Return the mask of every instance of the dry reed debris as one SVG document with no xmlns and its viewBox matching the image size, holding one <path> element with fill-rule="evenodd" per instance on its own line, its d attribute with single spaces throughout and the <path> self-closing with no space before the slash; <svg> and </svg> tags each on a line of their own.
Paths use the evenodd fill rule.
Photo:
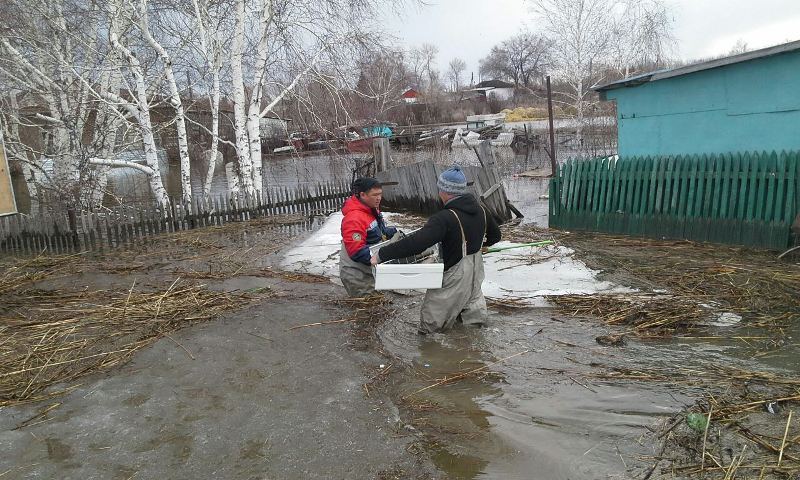
<svg viewBox="0 0 800 480">
<path fill-rule="evenodd" d="M 61 386 L 83 376 L 121 364 L 128 360 L 134 352 L 183 327 L 212 318 L 242 303 L 242 298 L 221 292 L 210 291 L 199 285 L 181 285 L 177 279 L 166 291 L 142 291 L 132 285 L 129 291 L 69 291 L 22 289 L 5 294 L 1 307 L 3 340 L 0 344 L 0 407 L 43 400 L 63 393 L 69 388 Z M 57 390 L 50 388 L 59 385 Z"/>
</svg>

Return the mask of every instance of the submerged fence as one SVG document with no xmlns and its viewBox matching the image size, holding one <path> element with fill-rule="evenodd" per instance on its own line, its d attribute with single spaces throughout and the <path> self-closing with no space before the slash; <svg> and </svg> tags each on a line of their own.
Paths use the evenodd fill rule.
<svg viewBox="0 0 800 480">
<path fill-rule="evenodd" d="M 679 238 L 784 250 L 792 241 L 792 224 L 800 212 L 800 152 L 768 152 L 705 156 L 572 160 L 563 165 L 550 185 L 550 226 L 556 228 L 586 230 L 661 238 Z"/>
<path fill-rule="evenodd" d="M 208 198 L 196 198 L 190 205 L 177 202 L 166 208 L 158 206 L 146 207 L 121 206 L 94 212 L 68 212 L 60 214 L 45 214 L 37 217 L 19 215 L 0 217 L 0 254 L 10 254 L 67 253 L 110 249 L 122 246 L 140 244 L 157 235 L 211 226 L 219 226 L 229 223 L 274 215 L 326 213 L 339 209 L 350 191 L 349 184 L 332 182 L 311 186 L 300 186 L 296 188 L 273 187 L 263 190 L 260 195 L 231 194 Z"/>
</svg>

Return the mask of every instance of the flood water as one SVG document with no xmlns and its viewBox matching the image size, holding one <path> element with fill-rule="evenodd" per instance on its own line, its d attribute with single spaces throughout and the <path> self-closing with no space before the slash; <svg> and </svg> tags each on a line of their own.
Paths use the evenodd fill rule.
<svg viewBox="0 0 800 480">
<path fill-rule="evenodd" d="M 639 478 L 652 464 L 654 444 L 647 436 L 663 420 L 694 403 L 702 392 L 689 387 L 678 387 L 646 381 L 615 381 L 596 379 L 595 374 L 616 367 L 669 371 L 676 366 L 706 368 L 709 364 L 734 365 L 749 370 L 773 370 L 777 372 L 796 372 L 800 366 L 797 344 L 790 342 L 770 355 L 755 355 L 755 346 L 733 337 L 763 333 L 723 326 L 709 327 L 707 339 L 630 340 L 622 347 L 601 346 L 595 339 L 599 336 L 620 333 L 622 329 L 606 326 L 596 319 L 580 319 L 564 316 L 547 306 L 507 312 L 491 311 L 489 327 L 477 330 L 457 329 L 449 333 L 421 336 L 416 334 L 421 296 L 403 296 L 396 300 L 397 315 L 382 325 L 379 335 L 384 349 L 407 367 L 393 389 L 410 428 L 433 434 L 435 440 L 427 449 L 437 466 L 454 479 L 562 479 Z M 523 178 L 515 175 L 531 168 L 518 156 L 498 157 L 506 191 L 511 201 L 525 214 L 525 222 L 547 227 L 547 178 Z M 484 366 L 500 375 L 465 379 L 416 393 L 444 377 Z M 786 338 L 795 339 L 800 327 L 792 325 Z M 518 281 L 521 285 L 534 280 L 521 275 Z M 416 411 L 414 404 L 425 407 Z"/>
<path fill-rule="evenodd" d="M 380 334 L 385 349 L 413 368 L 396 388 L 398 397 L 406 396 L 446 376 L 484 366 L 501 374 L 480 380 L 468 379 L 427 390 L 411 397 L 415 401 L 438 406 L 424 413 L 426 427 L 440 437 L 439 445 L 430 450 L 438 467 L 457 479 L 568 479 L 637 478 L 652 464 L 653 444 L 644 440 L 649 428 L 655 428 L 659 421 L 694 403 L 696 392 L 687 387 L 677 388 L 649 382 L 593 380 L 592 374 L 610 367 L 661 369 L 696 366 L 701 372 L 711 363 L 738 366 L 753 370 L 798 371 L 797 345 L 789 345 L 772 358 L 752 359 L 753 351 L 744 342 L 725 338 L 725 329 L 712 329 L 709 334 L 724 337 L 713 341 L 685 339 L 658 341 L 630 341 L 623 347 L 603 347 L 595 341 L 597 336 L 621 332 L 590 319 L 582 320 L 563 316 L 548 308 L 536 308 L 510 314 L 491 311 L 489 327 L 478 330 L 457 329 L 452 332 L 421 337 L 415 334 L 420 297 L 384 326 Z M 499 364 L 491 363 L 519 354 Z"/>
</svg>

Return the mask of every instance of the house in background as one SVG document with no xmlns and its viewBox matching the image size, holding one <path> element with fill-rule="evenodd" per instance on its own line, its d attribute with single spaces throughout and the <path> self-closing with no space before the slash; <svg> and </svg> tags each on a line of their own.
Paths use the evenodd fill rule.
<svg viewBox="0 0 800 480">
<path fill-rule="evenodd" d="M 418 91 L 412 88 L 409 88 L 403 92 L 401 96 L 402 100 L 407 104 L 417 103 L 420 95 Z"/>
<path fill-rule="evenodd" d="M 800 150 L 800 40 L 776 46 L 672 69 L 656 71 L 595 87 L 602 100 L 616 100 L 618 123 L 618 153 L 622 156 L 647 156 L 726 153 L 730 152 Z"/>
<path fill-rule="evenodd" d="M 514 96 L 515 89 L 513 84 L 500 80 L 494 80 L 481 81 L 473 88 L 466 91 L 471 92 L 479 92 L 485 96 L 487 100 L 493 99 L 503 101 L 511 100 Z"/>
<path fill-rule="evenodd" d="M 261 139 L 269 139 L 278 138 L 285 139 L 289 137 L 288 125 L 291 120 L 279 117 L 279 116 L 273 113 L 269 113 L 269 114 L 261 118 L 259 122 Z"/>
</svg>

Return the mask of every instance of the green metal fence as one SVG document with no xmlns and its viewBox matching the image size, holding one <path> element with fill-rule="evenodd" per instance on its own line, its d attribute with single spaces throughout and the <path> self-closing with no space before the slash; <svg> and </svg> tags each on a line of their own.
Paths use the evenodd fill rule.
<svg viewBox="0 0 800 480">
<path fill-rule="evenodd" d="M 764 152 L 716 155 L 578 160 L 572 160 L 561 166 L 557 176 L 551 180 L 549 222 L 553 228 L 584 230 L 661 238 L 679 238 L 784 250 L 792 241 L 791 225 L 800 211 L 800 152 Z"/>
</svg>

